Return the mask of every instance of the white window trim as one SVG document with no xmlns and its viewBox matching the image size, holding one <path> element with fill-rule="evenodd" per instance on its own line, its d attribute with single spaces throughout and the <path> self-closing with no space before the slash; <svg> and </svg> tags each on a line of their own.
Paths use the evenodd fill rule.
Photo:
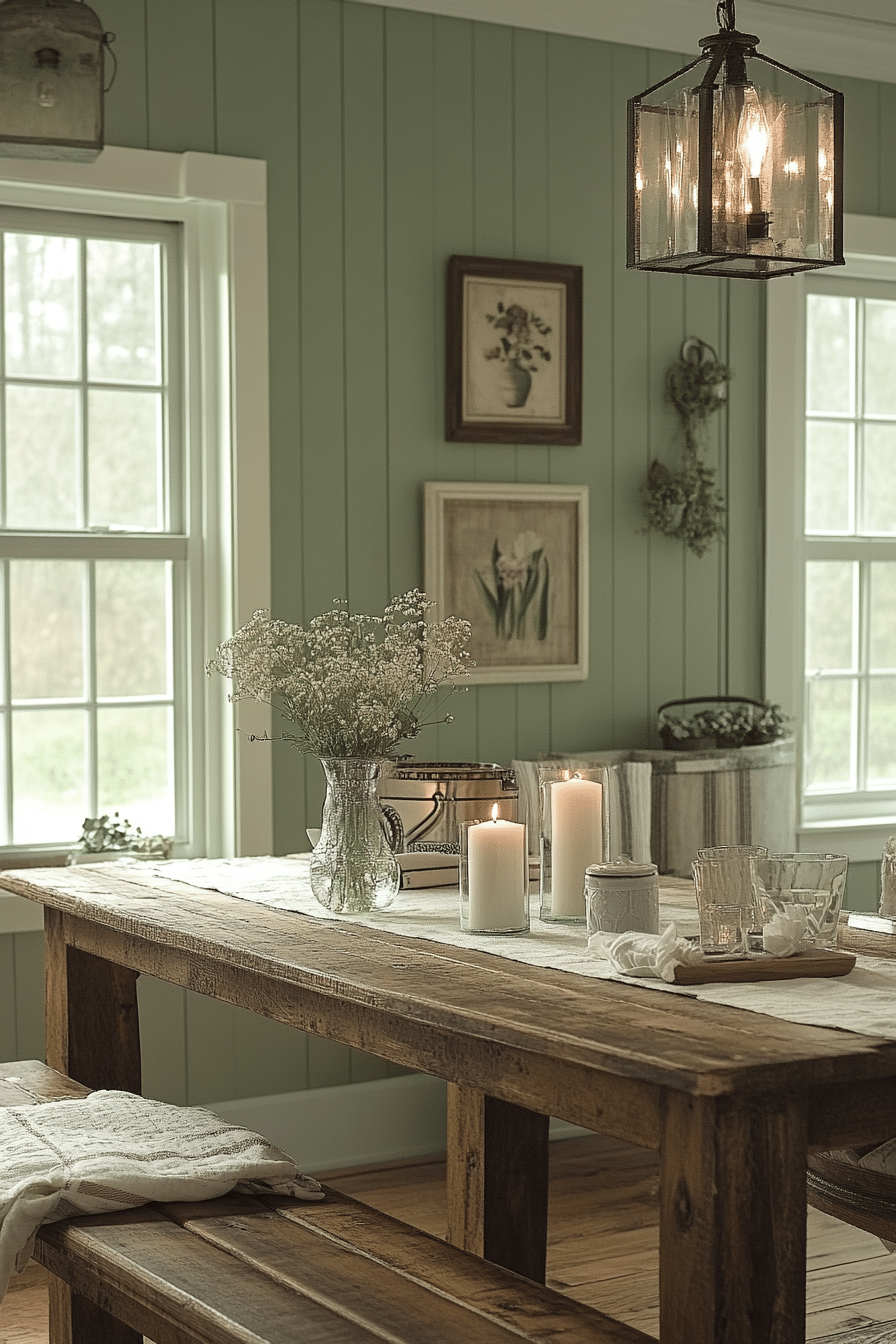
<svg viewBox="0 0 896 1344">
<path fill-rule="evenodd" d="M 187 269 L 187 329 L 194 348 L 186 366 L 201 369 L 196 386 L 185 386 L 189 435 L 198 446 L 203 478 L 203 642 L 209 653 L 257 608 L 270 606 L 269 402 L 266 162 L 193 152 L 175 154 L 108 146 L 93 164 L 0 160 L 0 200 L 3 204 L 182 221 Z M 205 835 L 197 837 L 196 850 L 210 855 L 265 854 L 273 850 L 271 753 L 251 746 L 247 734 L 237 734 L 235 713 L 227 700 L 228 685 L 219 676 L 207 681 L 203 668 L 197 668 L 196 702 L 204 706 Z M 271 725 L 268 707 L 252 705 L 251 731 L 258 735 Z"/>
<path fill-rule="evenodd" d="M 802 722 L 804 617 L 801 539 L 803 531 L 804 488 L 803 465 L 804 408 L 793 390 L 804 386 L 806 277 L 799 274 L 767 287 L 766 446 L 765 690 L 766 696 Z M 797 846 L 803 850 L 844 852 L 855 861 L 879 860 L 885 839 L 896 829 L 896 805 L 892 817 L 831 822 L 798 823 Z M 840 277 L 874 275 L 875 262 L 896 260 L 896 219 L 846 215 L 844 222 L 845 267 L 833 273 Z M 801 811 L 801 766 L 797 772 Z"/>
</svg>

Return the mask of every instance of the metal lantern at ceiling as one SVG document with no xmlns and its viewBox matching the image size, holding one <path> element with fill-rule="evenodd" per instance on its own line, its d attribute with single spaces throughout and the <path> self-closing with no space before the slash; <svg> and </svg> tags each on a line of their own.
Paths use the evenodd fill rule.
<svg viewBox="0 0 896 1344">
<path fill-rule="evenodd" d="M 757 53 L 758 38 L 736 30 L 734 0 L 724 0 L 717 6 L 718 34 L 701 39 L 702 55 L 674 75 L 628 101 L 628 268 L 760 279 L 843 263 L 842 193 L 843 94 Z"/>
<path fill-rule="evenodd" d="M 4 0 L 0 5 L 0 156 L 89 162 L 95 159 L 103 148 L 103 51 L 114 36 L 104 32 L 98 16 L 81 0 Z"/>
</svg>

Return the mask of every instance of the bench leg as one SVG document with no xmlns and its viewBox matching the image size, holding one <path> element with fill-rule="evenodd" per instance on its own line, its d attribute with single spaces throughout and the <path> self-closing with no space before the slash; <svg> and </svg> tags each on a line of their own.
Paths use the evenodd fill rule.
<svg viewBox="0 0 896 1344">
<path fill-rule="evenodd" d="M 807 1131 L 805 1109 L 788 1094 L 769 1094 L 744 1100 L 668 1095 L 661 1152 L 660 1277 L 660 1336 L 664 1344 L 802 1344 L 805 1339 Z"/>
<path fill-rule="evenodd" d="M 141 1093 L 140 1047 L 136 989 L 137 973 L 71 947 L 65 942 L 65 914 L 47 906 L 45 913 L 47 1064 L 92 1089 L 117 1089 Z"/>
<path fill-rule="evenodd" d="M 544 1283 L 547 1233 L 549 1118 L 456 1084 L 448 1084 L 448 1240 L 455 1245 L 538 1282 Z"/>
<path fill-rule="evenodd" d="M 113 1317 L 79 1293 L 74 1291 L 55 1275 L 49 1274 L 49 1344 L 143 1344 L 143 1336 Z"/>
</svg>

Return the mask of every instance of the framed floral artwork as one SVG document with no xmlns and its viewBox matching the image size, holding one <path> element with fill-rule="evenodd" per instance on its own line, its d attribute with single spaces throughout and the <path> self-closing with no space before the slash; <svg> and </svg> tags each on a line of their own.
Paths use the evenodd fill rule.
<svg viewBox="0 0 896 1344">
<path fill-rule="evenodd" d="M 475 664 L 470 677 L 472 683 L 567 681 L 588 677 L 588 486 L 466 482 L 426 482 L 424 488 L 425 522 L 425 588 L 440 615 L 459 616 L 471 622 L 472 636 L 468 649 Z"/>
<path fill-rule="evenodd" d="M 579 445 L 582 431 L 582 270 L 580 266 L 453 255 L 448 263 L 446 367 L 446 437 L 450 441 Z"/>
</svg>

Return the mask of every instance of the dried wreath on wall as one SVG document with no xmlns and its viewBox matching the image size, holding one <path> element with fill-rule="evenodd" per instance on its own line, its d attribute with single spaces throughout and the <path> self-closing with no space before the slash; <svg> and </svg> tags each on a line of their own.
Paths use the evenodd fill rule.
<svg viewBox="0 0 896 1344">
<path fill-rule="evenodd" d="M 682 540 L 695 555 L 702 556 L 718 536 L 724 534 L 725 502 L 717 487 L 715 469 L 707 466 L 700 456 L 699 431 L 710 415 L 718 411 L 725 400 L 726 387 L 731 375 L 709 344 L 692 337 L 683 343 L 676 363 L 671 366 L 667 375 L 666 394 L 675 406 L 684 430 L 685 442 L 681 469 L 673 472 L 657 459 L 653 461 L 641 491 L 648 531 L 655 530 L 670 538 Z"/>
</svg>

